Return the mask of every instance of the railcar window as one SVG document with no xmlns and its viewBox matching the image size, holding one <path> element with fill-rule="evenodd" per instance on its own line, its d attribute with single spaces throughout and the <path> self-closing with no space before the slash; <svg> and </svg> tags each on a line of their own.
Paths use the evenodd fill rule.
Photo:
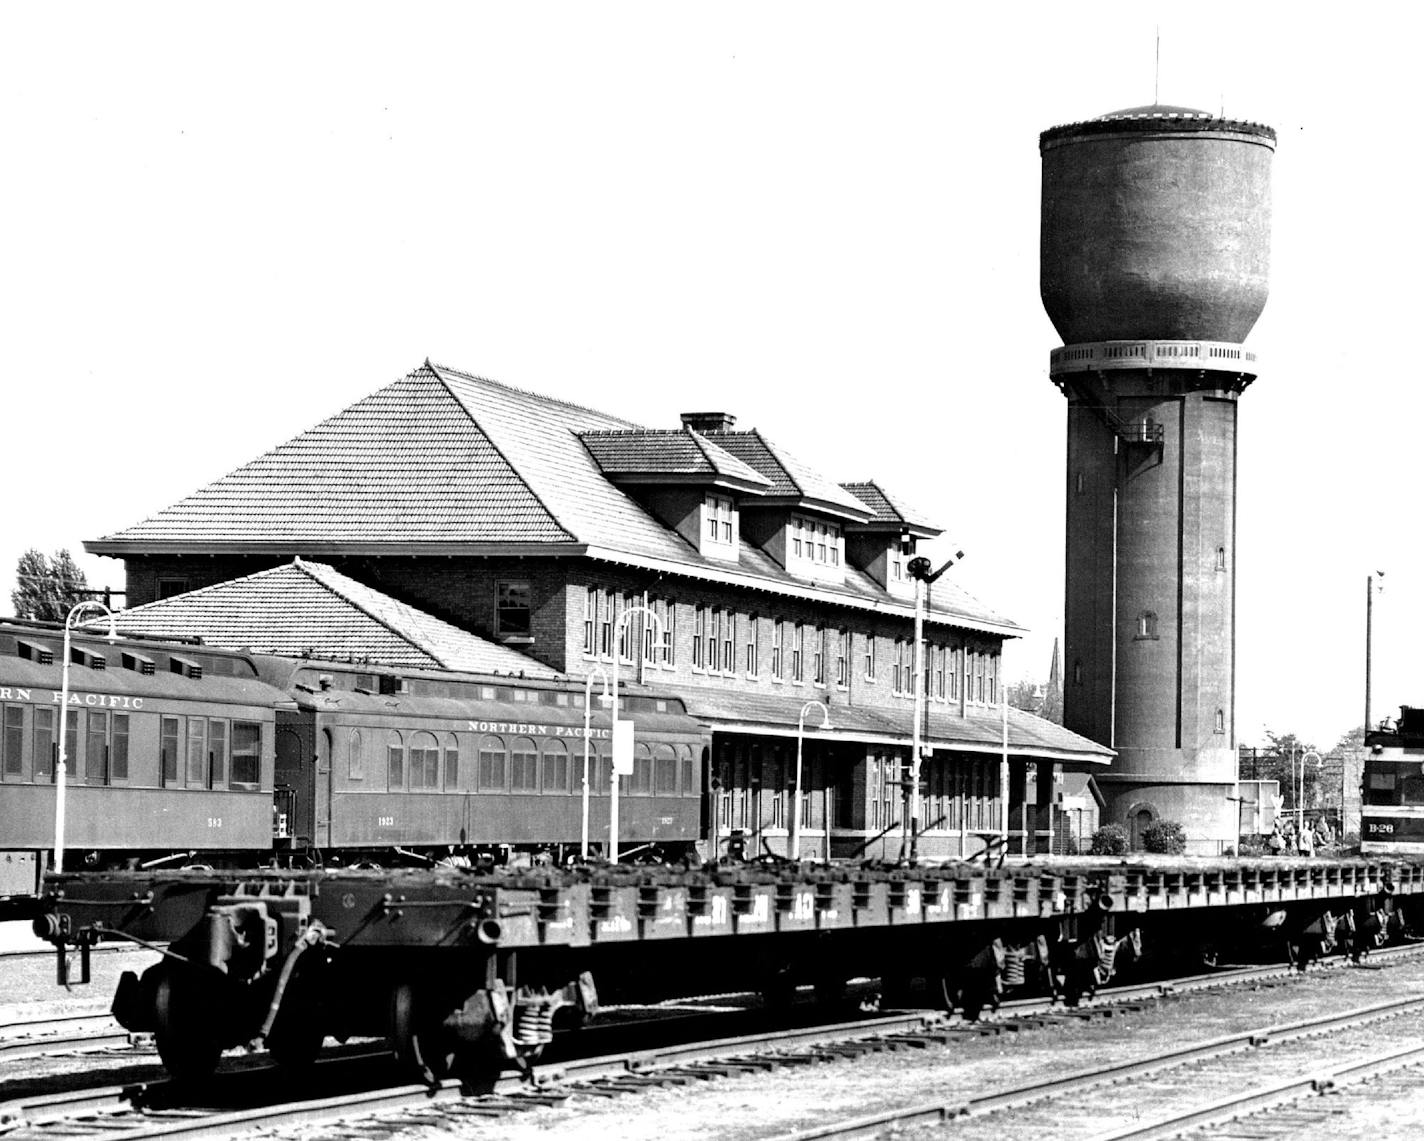
<svg viewBox="0 0 1424 1141">
<path fill-rule="evenodd" d="M 348 774 L 351 779 L 364 779 L 364 759 L 361 733 L 353 729 L 350 733 L 348 741 Z"/>
<path fill-rule="evenodd" d="M 675 795 L 677 791 L 678 760 L 673 746 L 666 744 L 659 744 L 656 750 L 654 760 L 654 792 L 659 795 Z"/>
<path fill-rule="evenodd" d="M 162 717 L 161 721 L 160 744 L 160 752 L 162 764 L 162 777 L 164 785 L 178 784 L 179 777 L 180 720 L 176 717 Z"/>
<path fill-rule="evenodd" d="M 444 755 L 445 769 L 445 781 L 444 786 L 446 790 L 453 791 L 459 788 L 459 754 L 458 737 L 453 733 L 449 733 L 447 737 Z"/>
<path fill-rule="evenodd" d="M 690 746 L 683 745 L 681 761 L 682 779 L 682 791 L 685 796 L 700 795 L 701 791 L 696 780 L 693 753 Z"/>
<path fill-rule="evenodd" d="M 635 749 L 634 764 L 630 792 L 634 795 L 651 795 L 653 788 L 653 760 L 651 752 L 647 744 L 639 743 Z"/>
<path fill-rule="evenodd" d="M 505 790 L 506 749 L 503 739 L 497 736 L 484 736 L 480 742 L 478 756 L 478 787 L 480 791 L 501 792 Z"/>
<path fill-rule="evenodd" d="M 435 791 L 439 790 L 439 749 L 437 740 L 434 735 L 428 732 L 417 732 L 412 738 L 409 751 L 410 785 L 411 790 L 424 789 Z"/>
<path fill-rule="evenodd" d="M 205 718 L 189 717 L 188 722 L 186 784 L 191 787 L 206 787 L 207 783 L 206 762 L 207 746 L 207 722 Z"/>
<path fill-rule="evenodd" d="M 65 739 L 64 744 L 67 770 L 70 776 L 76 775 L 79 755 L 79 739 L 80 717 L 78 710 L 71 709 L 66 711 L 65 726 Z"/>
<path fill-rule="evenodd" d="M 543 757 L 543 779 L 542 790 L 546 793 L 563 793 L 569 791 L 569 758 L 567 746 L 560 740 L 550 740 L 545 746 Z"/>
<path fill-rule="evenodd" d="M 221 788 L 225 784 L 227 767 L 227 722 L 220 720 L 209 720 L 208 726 L 209 750 L 208 754 L 209 786 L 213 788 Z"/>
<path fill-rule="evenodd" d="M 606 758 L 600 755 L 597 743 L 590 743 L 587 770 L 590 796 L 599 796 L 605 793 L 609 784 L 609 773 L 605 765 Z M 580 790 L 582 787 L 584 756 L 584 750 L 581 744 L 577 761 L 580 778 Z"/>
<path fill-rule="evenodd" d="M 94 784 L 107 784 L 106 760 L 108 728 L 108 714 L 97 711 L 89 711 L 87 717 L 86 752 L 84 776 L 86 782 Z"/>
<path fill-rule="evenodd" d="M 3 751 L 3 774 L 6 778 L 23 779 L 23 723 L 24 707 L 19 705 L 6 705 L 4 709 L 3 722 L 3 739 L 0 743 L 0 751 Z"/>
<path fill-rule="evenodd" d="M 112 718 L 111 739 L 109 765 L 111 782 L 127 782 L 129 778 L 128 766 L 129 748 L 130 718 L 128 714 L 113 713 Z"/>
<path fill-rule="evenodd" d="M 260 781 L 262 742 L 262 726 L 258 723 L 234 721 L 232 725 L 231 748 L 231 788 L 256 789 Z"/>
<path fill-rule="evenodd" d="M 512 743 L 510 757 L 510 788 L 512 792 L 538 792 L 538 755 L 537 748 L 531 738 L 519 737 Z"/>
<path fill-rule="evenodd" d="M 36 707 L 33 712 L 33 748 L 32 752 L 33 778 L 37 781 L 45 781 L 52 780 L 55 760 L 54 735 L 54 712 L 52 708 Z"/>
<path fill-rule="evenodd" d="M 395 791 L 402 790 L 405 784 L 404 775 L 404 766 L 405 762 L 403 742 L 399 732 L 394 730 L 389 732 L 387 749 L 388 763 L 388 791 Z"/>
</svg>

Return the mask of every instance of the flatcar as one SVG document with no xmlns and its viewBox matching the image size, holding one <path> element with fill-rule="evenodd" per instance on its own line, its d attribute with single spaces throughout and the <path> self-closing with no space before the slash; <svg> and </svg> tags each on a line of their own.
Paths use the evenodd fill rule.
<svg viewBox="0 0 1424 1141">
<path fill-rule="evenodd" d="M 1424 708 L 1402 706 L 1398 721 L 1392 726 L 1367 731 L 1362 776 L 1361 854 L 1424 855 Z"/>
<path fill-rule="evenodd" d="M 382 668 L 221 650 L 191 641 L 123 637 L 113 642 L 84 629 L 70 639 L 65 866 L 92 870 L 201 865 L 224 867 L 392 866 L 483 858 L 502 863 L 536 852 L 557 860 L 580 848 L 582 828 L 585 688 L 569 679 L 542 680 Z M 53 848 L 63 635 L 54 625 L 0 621 L 0 913 L 8 900 L 22 913 L 37 889 Z M 685 856 L 705 829 L 705 732 L 676 698 L 631 686 L 622 709 L 635 726 L 634 772 L 620 778 L 620 845 L 625 855 Z M 590 836 L 595 853 L 607 839 L 611 766 L 609 714 L 589 710 Z"/>
</svg>

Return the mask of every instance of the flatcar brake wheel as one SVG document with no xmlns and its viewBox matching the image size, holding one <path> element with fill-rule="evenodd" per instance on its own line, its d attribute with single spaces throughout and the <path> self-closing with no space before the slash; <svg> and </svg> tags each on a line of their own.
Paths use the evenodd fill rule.
<svg viewBox="0 0 1424 1141">
<path fill-rule="evenodd" d="M 414 987 L 408 983 L 400 983 L 393 989 L 391 1003 L 391 1037 L 398 1062 L 429 1085 L 434 1085 L 450 1073 L 455 1060 L 454 1051 L 444 1047 L 441 1042 L 442 1035 L 439 1026 L 432 1027 L 422 1011 Z"/>
<path fill-rule="evenodd" d="M 208 1078 L 216 1069 L 222 1050 L 216 1038 L 206 1028 L 212 1012 L 202 1009 L 201 992 L 197 987 L 182 984 L 173 970 L 163 972 L 155 993 L 155 1042 L 161 1059 L 170 1076 L 181 1082 L 196 1082 Z"/>
</svg>

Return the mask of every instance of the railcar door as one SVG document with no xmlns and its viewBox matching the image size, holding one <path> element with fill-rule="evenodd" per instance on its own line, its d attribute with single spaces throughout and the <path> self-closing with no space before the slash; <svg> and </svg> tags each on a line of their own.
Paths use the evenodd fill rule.
<svg viewBox="0 0 1424 1141">
<path fill-rule="evenodd" d="M 314 800 L 315 830 L 318 844 L 328 852 L 333 847 L 332 830 L 332 787 L 334 764 L 334 736 L 330 727 L 321 729 L 320 745 L 315 758 Z"/>
<path fill-rule="evenodd" d="M 314 768 L 309 759 L 312 755 L 311 729 L 296 715 L 279 712 L 275 751 L 275 789 L 290 796 L 290 826 L 293 847 L 299 849 L 315 847 L 317 839 L 314 814 Z"/>
</svg>

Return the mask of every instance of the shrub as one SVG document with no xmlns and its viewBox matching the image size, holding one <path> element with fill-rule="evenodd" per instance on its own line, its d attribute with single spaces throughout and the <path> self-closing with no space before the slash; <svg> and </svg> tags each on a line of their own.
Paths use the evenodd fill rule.
<svg viewBox="0 0 1424 1141">
<path fill-rule="evenodd" d="M 1160 820 L 1155 822 L 1143 831 L 1142 836 L 1143 847 L 1147 852 L 1170 855 L 1180 855 L 1185 851 L 1186 839 L 1182 825 L 1176 821 Z"/>
<path fill-rule="evenodd" d="M 1127 854 L 1129 847 L 1129 838 L 1125 828 L 1117 824 L 1108 824 L 1097 829 L 1092 835 L 1088 854 L 1114 856 Z"/>
</svg>

